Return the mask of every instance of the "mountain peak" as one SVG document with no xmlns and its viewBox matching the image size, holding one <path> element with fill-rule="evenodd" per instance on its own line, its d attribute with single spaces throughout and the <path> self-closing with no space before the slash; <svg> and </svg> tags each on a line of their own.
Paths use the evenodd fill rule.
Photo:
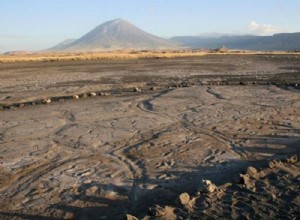
<svg viewBox="0 0 300 220">
<path fill-rule="evenodd" d="M 121 22 L 130 23 L 128 21 L 122 18 L 118 18 L 111 21 L 117 22 Z"/>
<path fill-rule="evenodd" d="M 121 18 L 116 18 L 118 19 L 111 20 L 104 23 L 98 26 L 105 25 L 103 24 L 108 25 L 112 25 L 125 24 L 129 24 L 131 23 L 126 20 Z"/>
<path fill-rule="evenodd" d="M 103 50 L 126 49 L 158 49 L 175 48 L 178 46 L 172 42 L 162 38 L 155 36 L 144 31 L 122 18 L 119 18 L 114 20 L 108 21 L 98 26 L 80 38 L 73 42 L 67 45 L 63 44 L 58 47 L 56 46 L 51 49 L 58 50 L 80 51 L 85 50 Z"/>
</svg>

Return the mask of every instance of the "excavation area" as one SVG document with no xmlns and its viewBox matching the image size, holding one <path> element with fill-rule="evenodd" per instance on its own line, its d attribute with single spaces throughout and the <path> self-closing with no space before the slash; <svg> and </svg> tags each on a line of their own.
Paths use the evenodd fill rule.
<svg viewBox="0 0 300 220">
<path fill-rule="evenodd" d="M 119 59 L 80 61 L 6 63 L 0 63 L 0 219 L 81 219 L 200 219 L 297 219 L 300 215 L 300 164 L 298 160 L 300 153 L 300 56 L 294 55 L 218 55 L 196 57 L 132 59 Z"/>
</svg>

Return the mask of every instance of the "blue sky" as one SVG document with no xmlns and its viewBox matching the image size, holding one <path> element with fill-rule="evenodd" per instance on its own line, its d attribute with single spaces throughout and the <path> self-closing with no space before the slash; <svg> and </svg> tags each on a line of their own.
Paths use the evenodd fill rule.
<svg viewBox="0 0 300 220">
<path fill-rule="evenodd" d="M 168 37 L 182 35 L 198 35 L 202 33 L 209 33 L 216 32 L 241 34 L 246 33 L 261 35 L 268 35 L 280 32 L 300 32 L 300 0 L 180 0 L 0 0 L 0 52 L 12 50 L 36 50 L 48 48 L 68 38 L 78 38 L 103 22 L 117 18 L 121 18 L 125 19 L 148 32 L 163 37 Z"/>
</svg>

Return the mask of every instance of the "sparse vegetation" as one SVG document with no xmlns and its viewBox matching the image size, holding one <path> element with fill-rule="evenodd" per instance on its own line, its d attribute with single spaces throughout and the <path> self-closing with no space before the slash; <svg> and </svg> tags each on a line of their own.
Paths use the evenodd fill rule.
<svg viewBox="0 0 300 220">
<path fill-rule="evenodd" d="M 283 54 L 300 55 L 300 52 L 295 52 L 263 51 L 250 51 L 230 50 L 226 51 L 206 50 L 202 50 L 144 50 L 140 51 L 120 50 L 115 51 L 95 52 L 90 52 L 56 53 L 35 53 L 23 55 L 24 54 L 6 55 L 0 55 L 0 63 L 13 62 L 48 62 L 67 61 L 74 60 L 72 61 L 81 60 L 89 60 L 112 59 L 129 59 L 152 58 L 170 58 L 183 57 L 202 56 L 213 53 L 216 54 L 233 54 L 231 55 L 238 54 L 252 55 L 255 54 L 266 54 L 281 55 Z"/>
</svg>

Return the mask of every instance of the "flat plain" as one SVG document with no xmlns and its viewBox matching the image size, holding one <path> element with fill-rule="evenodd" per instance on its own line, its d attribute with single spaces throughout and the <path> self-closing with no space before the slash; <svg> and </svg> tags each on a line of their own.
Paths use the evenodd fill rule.
<svg viewBox="0 0 300 220">
<path fill-rule="evenodd" d="M 137 217 L 141 219 L 217 219 L 221 218 L 246 219 L 297 219 L 300 215 L 300 165 L 296 158 L 300 156 L 300 56 L 289 54 L 230 55 L 222 54 L 193 57 L 120 59 L 86 60 L 72 60 L 48 62 L 22 62 L 0 63 L 0 219 L 123 219 L 127 214 L 127 219 Z"/>
</svg>

